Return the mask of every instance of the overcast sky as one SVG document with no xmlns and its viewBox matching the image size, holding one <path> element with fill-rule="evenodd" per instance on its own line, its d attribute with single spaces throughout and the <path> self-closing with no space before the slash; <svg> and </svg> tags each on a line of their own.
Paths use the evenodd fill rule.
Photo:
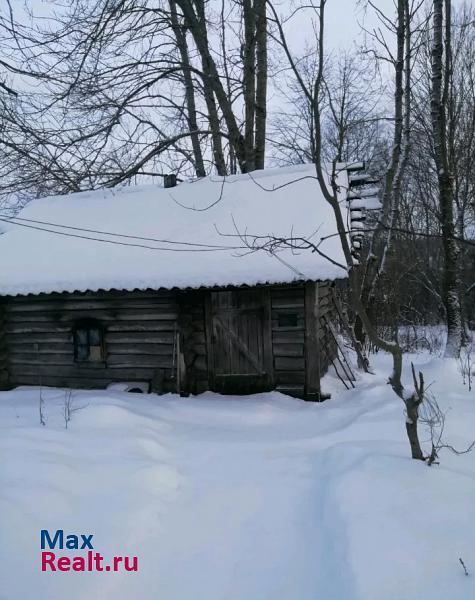
<svg viewBox="0 0 475 600">
<path fill-rule="evenodd" d="M 326 8 L 326 36 L 327 48 L 349 48 L 353 43 L 362 43 L 364 34 L 361 29 L 361 25 L 370 30 L 381 24 L 373 9 L 364 10 L 364 2 L 360 0 L 328 0 Z M 396 15 L 395 0 L 374 0 L 374 4 L 386 15 Z M 305 29 L 305 23 L 300 22 L 292 26 L 292 40 L 298 39 L 298 31 L 303 25 Z M 279 4 L 284 12 L 284 8 L 287 4 L 289 8 L 296 4 L 291 0 L 280 0 Z M 452 4 L 454 8 L 461 6 L 465 0 L 453 0 Z M 300 33 L 301 41 L 304 36 Z"/>
<path fill-rule="evenodd" d="M 373 11 L 370 7 L 366 12 L 364 8 L 365 0 L 327 0 L 326 13 L 326 21 L 327 47 L 335 48 L 348 48 L 353 44 L 363 41 L 363 34 L 361 30 L 362 23 L 368 30 L 380 24 Z M 52 4 L 51 0 L 11 0 L 13 6 L 19 10 L 25 4 L 33 8 L 35 13 L 46 15 Z M 292 33 L 292 41 L 303 40 L 311 34 L 311 30 L 307 29 L 310 24 L 298 18 L 293 21 L 291 29 Z M 395 0 L 374 0 L 375 4 L 387 15 L 395 14 Z M 275 0 L 275 6 L 279 6 L 282 14 L 289 13 L 297 4 L 301 4 L 300 0 Z M 460 6 L 464 0 L 453 0 L 453 7 Z"/>
<path fill-rule="evenodd" d="M 334 47 L 349 47 L 353 42 L 362 40 L 361 24 L 370 29 L 378 24 L 373 11 L 369 9 L 365 12 L 361 3 L 356 0 L 329 0 L 326 10 L 327 36 L 327 42 Z M 393 0 L 376 0 L 377 6 L 388 15 L 394 13 L 394 4 Z"/>
</svg>

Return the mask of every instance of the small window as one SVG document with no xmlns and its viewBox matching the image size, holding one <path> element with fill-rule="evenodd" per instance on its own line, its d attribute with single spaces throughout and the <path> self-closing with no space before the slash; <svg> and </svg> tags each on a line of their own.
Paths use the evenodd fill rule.
<svg viewBox="0 0 475 600">
<path fill-rule="evenodd" d="M 278 326 L 281 327 L 297 327 L 298 325 L 298 315 L 295 313 L 278 313 Z"/>
<path fill-rule="evenodd" d="M 102 362 L 104 358 L 103 328 L 100 322 L 93 320 L 83 320 L 76 323 L 74 329 L 74 352 L 75 360 L 81 362 Z"/>
</svg>

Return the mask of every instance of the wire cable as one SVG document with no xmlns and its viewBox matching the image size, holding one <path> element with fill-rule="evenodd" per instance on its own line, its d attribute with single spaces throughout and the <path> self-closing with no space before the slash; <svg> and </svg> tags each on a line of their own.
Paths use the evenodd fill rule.
<svg viewBox="0 0 475 600">
<path fill-rule="evenodd" d="M 9 223 L 18 226 L 63 236 L 76 238 L 123 246 L 136 247 L 152 250 L 160 251 L 179 252 L 211 252 L 241 249 L 243 247 L 229 247 L 225 246 L 184 248 L 169 248 L 145 245 L 146 244 L 138 244 L 127 242 L 121 242 L 117 240 L 111 240 L 100 238 L 65 232 L 57 231 L 51 229 L 39 227 L 33 225 L 29 225 L 25 223 L 19 223 L 12 219 L 5 219 L 0 217 L 0 222 Z M 112 235 L 121 235 L 119 234 L 109 234 Z M 136 237 L 134 236 L 126 236 L 129 237 Z"/>
</svg>

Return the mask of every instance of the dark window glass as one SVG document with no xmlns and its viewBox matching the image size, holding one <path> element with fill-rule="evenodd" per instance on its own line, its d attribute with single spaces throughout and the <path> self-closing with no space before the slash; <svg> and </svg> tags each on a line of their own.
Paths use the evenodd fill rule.
<svg viewBox="0 0 475 600">
<path fill-rule="evenodd" d="M 99 322 L 92 320 L 86 320 L 78 322 L 74 329 L 74 347 L 75 361 L 101 362 L 103 359 L 103 328 Z"/>
<path fill-rule="evenodd" d="M 89 344 L 93 346 L 100 346 L 101 344 L 101 331 L 97 328 L 93 328 L 89 329 Z"/>
</svg>

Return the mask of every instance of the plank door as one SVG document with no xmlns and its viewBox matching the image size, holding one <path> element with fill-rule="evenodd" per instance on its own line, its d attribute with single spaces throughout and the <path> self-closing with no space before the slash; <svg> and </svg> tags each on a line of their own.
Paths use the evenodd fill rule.
<svg viewBox="0 0 475 600">
<path fill-rule="evenodd" d="M 232 394 L 249 394 L 272 389 L 272 355 L 269 298 L 267 290 L 235 290 L 227 291 L 211 292 L 208 311 L 208 335 L 210 339 L 210 376 L 215 391 Z"/>
</svg>

